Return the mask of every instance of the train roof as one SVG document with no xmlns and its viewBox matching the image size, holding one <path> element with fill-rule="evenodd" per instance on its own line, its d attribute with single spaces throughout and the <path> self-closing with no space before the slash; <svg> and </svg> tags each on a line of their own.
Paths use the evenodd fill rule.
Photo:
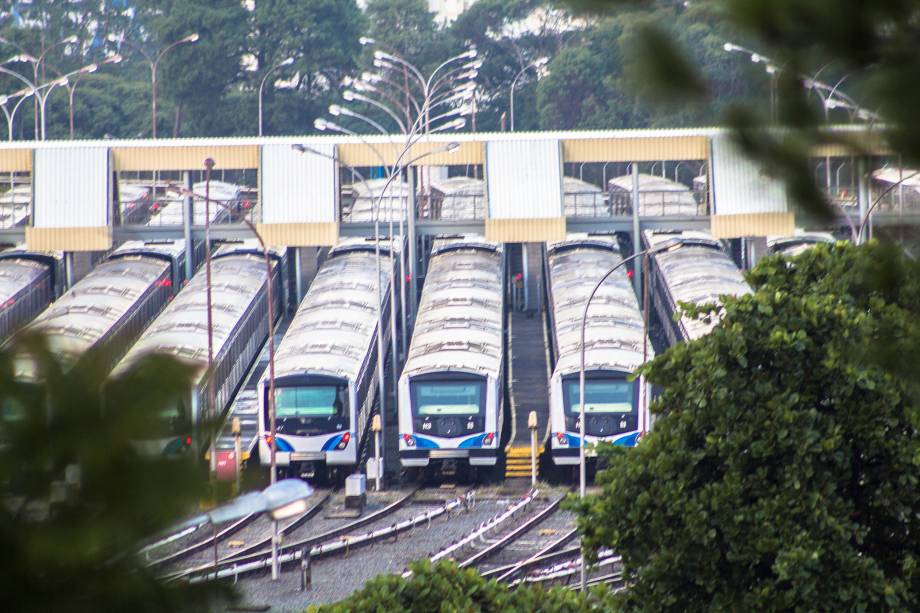
<svg viewBox="0 0 920 613">
<path fill-rule="evenodd" d="M 485 182 L 481 179 L 474 178 L 463 176 L 456 176 L 444 179 L 433 179 L 431 182 L 431 188 L 440 192 L 446 196 L 455 195 L 482 195 L 485 191 Z"/>
<path fill-rule="evenodd" d="M 474 219 L 483 216 L 487 209 L 486 202 L 487 196 L 484 180 L 461 176 L 444 179 L 436 179 L 431 182 L 432 191 L 440 195 L 440 209 L 438 213 L 438 219 Z"/>
<path fill-rule="evenodd" d="M 333 249 L 317 274 L 299 307 L 277 351 L 275 361 L 275 377 L 279 378 L 290 375 L 317 374 L 345 378 L 352 382 L 356 380 L 369 352 L 373 350 L 374 333 L 378 322 L 377 263 L 373 250 L 347 248 L 341 243 Z M 379 284 L 384 296 L 389 290 L 389 275 L 385 260 L 381 262 Z M 342 243 L 353 243 L 353 239 L 347 239 Z"/>
<path fill-rule="evenodd" d="M 170 239 L 168 240 L 157 240 L 145 241 L 141 240 L 129 241 L 124 242 L 109 255 L 109 259 L 133 255 L 155 257 L 163 259 L 178 260 L 184 256 L 185 250 L 185 239 Z"/>
<path fill-rule="evenodd" d="M 482 236 L 457 236 L 437 239 L 434 244 L 408 356 L 403 372 L 403 377 L 443 371 L 465 372 L 498 378 L 502 366 L 503 344 L 503 260 L 501 244 L 487 241 Z"/>
<path fill-rule="evenodd" d="M 654 247 L 673 241 L 673 246 L 668 250 L 652 254 L 662 275 L 675 305 L 681 302 L 696 304 L 720 303 L 720 296 L 728 295 L 739 296 L 751 291 L 742 274 L 722 247 L 721 243 L 706 232 L 678 232 L 645 230 L 643 236 L 647 245 Z M 716 324 L 715 320 L 708 323 L 698 319 L 691 319 L 683 316 L 680 322 L 690 339 L 698 338 L 709 332 Z"/>
<path fill-rule="evenodd" d="M 332 257 L 343 253 L 352 252 L 361 252 L 376 253 L 375 241 L 373 237 L 350 237 L 348 238 L 340 239 L 338 243 L 329 250 L 328 257 Z M 380 253 L 388 255 L 391 247 L 391 243 L 388 237 L 381 236 L 379 248 Z M 392 244 L 392 248 L 395 254 L 399 254 L 401 247 L 398 238 L 394 237 Z"/>
<path fill-rule="evenodd" d="M 379 217 L 380 221 L 398 220 L 404 216 L 410 194 L 408 184 L 404 181 L 396 179 L 392 181 L 383 193 L 384 186 L 388 183 L 386 178 L 354 182 L 351 186 L 355 194 L 354 201 L 346 217 L 350 221 L 357 222 L 361 221 L 369 222 L 374 220 L 374 206 L 379 206 L 380 213 Z"/>
<path fill-rule="evenodd" d="M 895 184 L 899 182 L 906 187 L 916 190 L 920 190 L 920 171 L 913 169 L 893 167 L 878 168 L 872 172 L 872 178 L 879 182 Z"/>
<path fill-rule="evenodd" d="M 197 367 L 197 376 L 202 376 L 207 364 L 208 340 L 206 289 L 206 276 L 203 268 L 149 326 L 139 341 L 135 344 L 117 367 L 116 372 L 122 370 L 143 355 L 156 352 L 175 356 Z M 234 252 L 225 245 L 226 253 L 213 259 L 211 266 L 213 341 L 215 357 L 219 355 L 226 342 L 251 304 L 260 294 L 265 283 L 265 265 L 262 256 L 245 250 Z"/>
<path fill-rule="evenodd" d="M 682 183 L 658 176 L 643 173 L 639 173 L 639 214 L 645 215 L 685 214 L 692 215 L 697 214 L 697 203 L 691 189 Z M 633 187 L 633 176 L 629 174 L 609 179 L 608 184 L 611 190 L 631 194 Z"/>
<path fill-rule="evenodd" d="M 169 266 L 166 262 L 150 257 L 125 255 L 102 262 L 53 303 L 25 328 L 29 331 L 38 331 L 44 333 L 52 350 L 70 360 L 74 360 L 102 339 L 126 314 L 157 279 Z"/>
<path fill-rule="evenodd" d="M 564 375 L 580 371 L 581 362 L 581 325 L 586 300 L 602 276 L 623 260 L 615 236 L 591 236 L 584 234 L 569 234 L 564 241 L 549 243 L 547 253 L 549 286 L 551 291 L 554 331 L 558 353 L 555 372 Z M 654 353 L 650 342 L 645 342 L 644 321 L 631 283 L 624 268 L 611 276 L 599 289 L 589 308 L 585 331 L 585 364 L 587 370 L 604 369 L 630 373 L 643 363 L 643 347 L 649 360 Z"/>
<path fill-rule="evenodd" d="M 5 258 L 0 260 L 0 308 L 8 308 L 12 306 L 11 299 L 21 290 L 47 273 L 49 266 L 48 262 L 26 258 Z"/>
<path fill-rule="evenodd" d="M 821 232 L 805 232 L 797 229 L 795 234 L 791 236 L 775 236 L 767 238 L 767 246 L 770 253 L 780 253 L 787 256 L 795 256 L 818 244 L 833 244 L 837 241 L 832 234 Z"/>
</svg>

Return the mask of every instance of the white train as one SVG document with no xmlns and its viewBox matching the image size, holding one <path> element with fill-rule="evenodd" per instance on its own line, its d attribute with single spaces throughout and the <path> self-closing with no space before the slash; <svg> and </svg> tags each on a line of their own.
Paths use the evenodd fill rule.
<svg viewBox="0 0 920 613">
<path fill-rule="evenodd" d="M 181 263 L 184 252 L 184 240 L 147 243 L 135 240 L 121 246 L 39 315 L 24 331 L 43 333 L 51 350 L 69 364 L 74 364 L 87 350 L 105 345 L 111 352 L 112 367 L 170 300 L 181 283 L 183 267 Z M 36 378 L 35 363 L 26 356 L 17 361 L 17 376 L 25 379 Z"/>
<path fill-rule="evenodd" d="M 607 202 L 607 198 L 602 189 L 591 183 L 573 177 L 565 176 L 563 180 L 563 199 L 564 213 L 566 217 L 606 217 L 610 215 L 610 209 Z"/>
<path fill-rule="evenodd" d="M 23 249 L 12 249 L 0 253 L 0 340 L 5 340 L 49 306 L 54 298 L 62 277 L 62 260 L 53 254 L 30 252 Z"/>
<path fill-rule="evenodd" d="M 600 288 L 589 306 L 585 331 L 585 443 L 587 456 L 595 455 L 593 445 L 601 441 L 632 447 L 649 426 L 649 391 L 642 376 L 633 380 L 632 374 L 646 360 L 653 356 L 652 347 L 644 333 L 644 320 L 625 267 L 614 273 Z M 549 400 L 551 425 L 550 452 L 555 465 L 575 465 L 579 463 L 581 399 L 579 382 L 581 366 L 581 327 L 585 303 L 599 280 L 622 260 L 616 237 L 569 234 L 564 241 L 548 244 L 546 258 L 546 285 L 554 366 L 549 385 Z"/>
<path fill-rule="evenodd" d="M 695 231 L 659 231 L 645 230 L 643 234 L 644 247 L 648 248 L 674 242 L 670 249 L 652 255 L 650 259 L 650 286 L 654 294 L 653 303 L 670 345 L 696 339 L 710 332 L 717 323 L 716 318 L 710 318 L 709 323 L 701 319 L 693 319 L 682 315 L 675 322 L 674 315 L 679 309 L 679 302 L 698 304 L 719 303 L 719 297 L 725 295 L 740 296 L 751 291 L 738 268 L 723 248 L 722 244 L 708 233 Z"/>
<path fill-rule="evenodd" d="M 837 241 L 832 234 L 821 232 L 798 232 L 791 236 L 768 237 L 767 244 L 767 249 L 770 254 L 781 254 L 788 257 L 796 256 L 805 251 L 818 244 L 833 244 Z"/>
<path fill-rule="evenodd" d="M 639 215 L 646 216 L 679 215 L 699 215 L 699 206 L 692 190 L 682 183 L 654 175 L 640 173 L 638 177 L 639 181 Z M 608 180 L 608 185 L 610 196 L 610 201 L 614 214 L 624 214 L 632 212 L 633 178 L 631 173 Z"/>
<path fill-rule="evenodd" d="M 450 463 L 465 462 L 472 466 L 492 466 L 496 464 L 503 426 L 504 314 L 504 253 L 501 245 L 476 236 L 437 239 L 434 243 L 408 356 L 398 386 L 399 428 L 399 454 L 403 467 L 426 467 L 433 460 Z"/>
<path fill-rule="evenodd" d="M 424 218 L 447 220 L 467 220 L 482 219 L 486 216 L 487 208 L 485 185 L 484 180 L 461 176 L 444 179 L 433 179 L 431 183 L 431 195 L 420 214 Z"/>
<path fill-rule="evenodd" d="M 0 228 L 7 228 L 20 227 L 26 225 L 30 219 L 32 194 L 31 184 L 19 184 L 12 187 L 0 195 Z"/>
<path fill-rule="evenodd" d="M 389 242 L 381 244 L 379 268 L 372 239 L 346 239 L 331 250 L 298 309 L 277 351 L 275 361 L 276 459 L 278 466 L 295 474 L 311 476 L 324 471 L 330 476 L 339 470 L 350 472 L 360 460 L 359 453 L 367 431 L 377 389 L 377 348 L 378 301 L 382 299 L 384 347 L 389 338 Z M 270 464 L 269 382 L 267 372 L 258 383 L 259 413 L 259 455 L 262 465 Z M 378 297 L 377 270 L 382 297 Z"/>
<path fill-rule="evenodd" d="M 211 266 L 213 341 L 216 409 L 219 414 L 225 409 L 266 339 L 268 332 L 268 307 L 265 263 L 261 251 L 253 239 L 236 244 L 225 245 L 216 251 Z M 142 337 L 130 350 L 114 371 L 115 377 L 145 354 L 156 353 L 174 356 L 194 369 L 193 384 L 188 396 L 163 413 L 161 428 L 148 439 L 136 443 L 141 453 L 170 455 L 184 452 L 196 442 L 195 428 L 207 414 L 208 389 L 207 376 L 208 338 L 206 290 L 206 271 L 202 269 L 150 325 Z M 282 257 L 272 252 L 274 313 L 276 320 L 282 311 Z"/>
<path fill-rule="evenodd" d="M 405 217 L 410 191 L 407 183 L 396 178 L 386 186 L 388 179 L 369 179 L 365 182 L 358 181 L 351 184 L 354 196 L 353 201 L 349 209 L 343 212 L 343 220 L 350 222 L 374 222 L 375 210 L 379 209 L 379 221 L 383 223 L 391 221 L 397 222 Z"/>
</svg>

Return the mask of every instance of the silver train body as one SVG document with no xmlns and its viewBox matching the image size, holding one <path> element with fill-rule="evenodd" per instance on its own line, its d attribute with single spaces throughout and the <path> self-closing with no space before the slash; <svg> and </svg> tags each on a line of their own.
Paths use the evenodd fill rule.
<svg viewBox="0 0 920 613">
<path fill-rule="evenodd" d="M 767 244 L 767 249 L 770 254 L 781 254 L 788 257 L 795 256 L 819 244 L 833 244 L 837 241 L 832 234 L 820 232 L 798 232 L 791 236 L 786 236 L 768 237 Z"/>
<path fill-rule="evenodd" d="M 692 190 L 682 183 L 654 175 L 639 173 L 639 215 L 646 216 L 681 215 L 696 215 L 700 213 L 699 206 Z M 611 204 L 614 214 L 622 214 L 632 212 L 633 176 L 629 174 L 609 179 L 608 184 Z"/>
<path fill-rule="evenodd" d="M 375 218 L 375 212 L 379 211 L 378 219 L 380 223 L 397 222 L 401 219 L 405 219 L 406 211 L 410 194 L 410 190 L 406 182 L 396 179 L 387 184 L 387 179 L 371 179 L 364 182 L 358 181 L 351 185 L 354 195 L 353 201 L 349 209 L 343 212 L 343 219 L 350 222 L 373 222 Z"/>
<path fill-rule="evenodd" d="M 255 241 L 249 240 L 239 244 L 222 246 L 212 257 L 211 274 L 214 366 L 216 411 L 220 414 L 226 408 L 265 341 L 268 333 L 268 294 L 265 264 L 262 253 Z M 200 269 L 189 283 L 150 325 L 142 337 L 125 356 L 113 372 L 115 376 L 146 354 L 155 353 L 170 355 L 188 364 L 194 371 L 192 387 L 187 396 L 163 411 L 160 429 L 135 445 L 141 453 L 171 455 L 185 452 L 201 439 L 195 436 L 196 426 L 207 416 L 208 396 L 207 370 L 208 344 L 206 270 Z M 282 257 L 272 252 L 274 313 L 276 320 L 282 312 Z"/>
<path fill-rule="evenodd" d="M 434 243 L 408 356 L 398 386 L 399 430 L 399 454 L 403 467 L 426 467 L 432 461 L 468 462 L 471 466 L 491 466 L 496 465 L 503 423 L 504 317 L 504 253 L 501 245 L 475 236 L 438 239 Z"/>
<path fill-rule="evenodd" d="M 184 240 L 149 243 L 134 241 L 123 244 L 39 315 L 25 330 L 44 334 L 51 350 L 70 364 L 75 363 L 86 351 L 104 344 L 113 348 L 111 368 L 173 297 L 182 280 Z M 34 362 L 27 357 L 17 361 L 17 376 L 30 380 L 37 376 Z"/>
<path fill-rule="evenodd" d="M 709 323 L 682 315 L 675 321 L 674 314 L 679 311 L 679 303 L 683 302 L 700 305 L 720 302 L 719 298 L 724 295 L 739 296 L 751 291 L 742 274 L 718 240 L 705 232 L 690 231 L 678 232 L 645 230 L 643 234 L 643 243 L 646 248 L 672 243 L 670 248 L 652 255 L 650 259 L 650 286 L 654 294 L 653 303 L 670 345 L 699 338 L 710 332 L 717 323 L 717 318 L 711 318 Z"/>
<path fill-rule="evenodd" d="M 388 243 L 381 243 L 379 269 L 373 240 L 347 238 L 331 250 L 298 309 L 277 351 L 275 361 L 276 458 L 277 466 L 290 467 L 291 473 L 312 475 L 320 471 L 354 467 L 360 459 L 358 454 L 367 431 L 377 389 L 377 364 L 378 284 L 382 293 L 383 336 L 385 344 L 389 336 L 389 286 L 390 280 Z M 259 413 L 259 456 L 262 464 L 270 464 L 269 382 L 267 372 L 258 383 Z"/>
<path fill-rule="evenodd" d="M 53 299 L 62 279 L 62 260 L 54 254 L 30 252 L 23 249 L 12 249 L 0 253 L 0 341 L 8 338 L 46 309 Z"/>
<path fill-rule="evenodd" d="M 643 377 L 632 379 L 633 372 L 654 354 L 645 334 L 643 317 L 625 267 L 612 275 L 599 289 L 589 307 L 585 329 L 585 438 L 586 456 L 596 456 L 593 446 L 599 442 L 632 447 L 649 427 L 649 391 Z M 564 241 L 548 244 L 546 258 L 546 284 L 553 354 L 555 361 L 549 384 L 550 432 L 550 451 L 556 465 L 575 465 L 579 463 L 581 401 L 579 383 L 581 367 L 581 329 L 585 303 L 599 280 L 622 260 L 616 237 L 570 234 Z"/>
</svg>

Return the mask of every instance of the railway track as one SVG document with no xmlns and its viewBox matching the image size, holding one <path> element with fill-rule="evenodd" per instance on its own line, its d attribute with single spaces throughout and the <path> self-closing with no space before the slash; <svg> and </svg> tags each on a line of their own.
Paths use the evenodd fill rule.
<svg viewBox="0 0 920 613">
<path fill-rule="evenodd" d="M 565 513 L 560 513 L 560 506 L 566 495 L 559 496 L 542 505 L 537 501 L 540 494 L 536 491 L 531 491 L 526 496 L 478 527 L 466 536 L 430 557 L 433 562 L 448 558 L 453 559 L 461 568 L 474 567 L 486 576 L 508 581 L 524 570 L 546 562 L 557 553 L 553 553 L 575 537 L 576 531 L 568 527 L 572 519 Z M 548 522 L 557 524 L 557 529 L 537 529 Z"/>
<path fill-rule="evenodd" d="M 397 515 L 415 495 L 418 490 L 413 489 L 389 505 L 374 513 L 322 533 L 283 544 L 279 549 L 279 563 L 283 565 L 298 561 L 305 557 L 313 561 L 336 555 L 347 555 L 353 549 L 389 539 L 398 540 L 401 534 L 420 527 L 431 525 L 433 519 L 467 506 L 472 497 L 470 493 L 448 501 L 437 507 L 420 513 L 410 514 L 401 519 Z M 271 551 L 266 550 L 219 560 L 216 571 L 213 562 L 190 569 L 169 579 L 197 582 L 218 577 L 235 577 L 269 568 L 271 561 Z M 362 532 L 357 530 L 371 524 L 370 529 Z"/>
<path fill-rule="evenodd" d="M 271 546 L 273 524 L 268 517 L 262 515 L 257 517 L 247 516 L 216 533 L 202 538 L 178 550 L 151 561 L 148 566 L 155 569 L 164 580 L 173 580 L 194 568 L 213 567 L 214 550 L 216 546 L 218 562 L 225 562 Z M 279 524 L 279 536 L 287 535 L 316 516 L 333 496 L 333 491 L 318 492 L 314 503 L 302 513 Z"/>
</svg>

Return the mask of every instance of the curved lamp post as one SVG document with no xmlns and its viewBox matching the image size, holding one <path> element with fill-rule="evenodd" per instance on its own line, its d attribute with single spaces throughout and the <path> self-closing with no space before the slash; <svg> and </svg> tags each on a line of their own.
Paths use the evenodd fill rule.
<svg viewBox="0 0 920 613">
<path fill-rule="evenodd" d="M 199 34 L 195 32 L 180 39 L 168 45 L 161 50 L 154 56 L 146 52 L 143 48 L 138 45 L 126 40 L 124 42 L 139 52 L 147 62 L 151 71 L 151 134 L 153 139 L 157 139 L 157 72 L 159 62 L 168 51 L 180 45 L 188 43 L 196 43 L 199 39 Z"/>
<path fill-rule="evenodd" d="M 546 65 L 550 59 L 544 56 L 529 63 L 518 72 L 512 81 L 509 97 L 510 99 L 509 109 L 510 129 L 513 132 L 515 128 L 514 119 L 514 94 L 518 79 L 528 70 L 532 68 L 536 69 L 539 76 L 539 69 Z"/>
<path fill-rule="evenodd" d="M 579 496 L 583 499 L 586 494 L 586 468 L 585 445 L 586 428 L 585 385 L 585 369 L 586 353 L 585 338 L 588 310 L 593 299 L 600 288 L 612 274 L 628 263 L 638 258 L 669 250 L 679 246 L 678 242 L 670 240 L 663 244 L 640 251 L 620 261 L 601 277 L 591 292 L 585 304 L 582 316 L 580 336 L 579 404 Z M 586 588 L 586 570 L 583 556 L 582 555 L 581 574 L 581 589 L 583 593 Z M 648 308 L 647 302 L 643 304 L 644 310 Z"/>
<path fill-rule="evenodd" d="M 294 57 L 289 57 L 285 59 L 269 68 L 261 79 L 258 91 L 258 135 L 263 136 L 263 90 L 267 79 L 273 72 L 282 67 L 290 65 L 294 63 Z"/>
</svg>

